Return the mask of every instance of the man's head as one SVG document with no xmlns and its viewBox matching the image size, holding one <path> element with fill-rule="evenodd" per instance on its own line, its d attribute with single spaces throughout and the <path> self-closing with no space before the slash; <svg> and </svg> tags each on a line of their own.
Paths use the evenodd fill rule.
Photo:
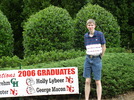
<svg viewBox="0 0 134 100">
<path fill-rule="evenodd" d="M 95 20 L 91 19 L 88 19 L 86 23 L 86 25 L 90 23 L 93 23 L 95 26 L 96 24 Z"/>
<path fill-rule="evenodd" d="M 86 25 L 87 29 L 92 33 L 94 33 L 95 27 L 96 27 L 96 23 L 95 20 L 91 19 L 88 19 Z"/>
</svg>

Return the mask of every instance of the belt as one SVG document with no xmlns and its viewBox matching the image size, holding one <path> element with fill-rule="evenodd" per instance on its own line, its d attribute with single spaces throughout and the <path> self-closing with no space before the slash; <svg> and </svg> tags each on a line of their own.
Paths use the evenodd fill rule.
<svg viewBox="0 0 134 100">
<path fill-rule="evenodd" d="M 95 58 L 100 57 L 100 55 L 96 56 L 90 55 L 86 55 L 90 58 Z"/>
</svg>

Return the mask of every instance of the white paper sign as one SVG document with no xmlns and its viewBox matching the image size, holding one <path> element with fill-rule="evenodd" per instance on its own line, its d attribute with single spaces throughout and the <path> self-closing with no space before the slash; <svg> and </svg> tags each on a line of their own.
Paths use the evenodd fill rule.
<svg viewBox="0 0 134 100">
<path fill-rule="evenodd" d="M 102 49 L 101 44 L 93 44 L 91 45 L 87 45 L 86 48 L 86 54 L 96 56 L 101 54 L 102 53 Z"/>
<path fill-rule="evenodd" d="M 67 67 L 63 68 L 54 68 L 36 69 L 30 69 L 16 70 L 0 71 L 0 98 L 7 97 L 12 97 L 27 96 L 44 95 L 51 95 L 68 94 L 77 94 L 79 93 L 78 78 L 78 71 L 77 67 Z"/>
</svg>

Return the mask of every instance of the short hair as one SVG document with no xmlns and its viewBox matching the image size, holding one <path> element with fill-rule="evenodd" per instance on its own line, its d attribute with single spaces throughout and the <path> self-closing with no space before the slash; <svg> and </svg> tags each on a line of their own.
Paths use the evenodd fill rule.
<svg viewBox="0 0 134 100">
<path fill-rule="evenodd" d="M 94 19 L 88 19 L 86 23 L 86 25 L 90 23 L 92 23 L 96 25 L 96 23 Z"/>
</svg>

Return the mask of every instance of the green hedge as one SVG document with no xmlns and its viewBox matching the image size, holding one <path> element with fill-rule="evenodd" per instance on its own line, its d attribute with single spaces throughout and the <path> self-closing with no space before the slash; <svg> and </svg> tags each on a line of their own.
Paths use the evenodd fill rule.
<svg viewBox="0 0 134 100">
<path fill-rule="evenodd" d="M 20 59 L 16 56 L 11 57 L 7 56 L 3 56 L 0 60 L 0 68 L 7 68 L 7 69 L 11 68 L 20 67 L 22 60 Z"/>
<path fill-rule="evenodd" d="M 103 97 L 108 98 L 106 97 L 111 97 L 116 96 L 120 94 L 127 92 L 125 91 L 130 91 L 134 89 L 134 81 L 133 77 L 134 69 L 134 53 L 106 53 L 104 57 L 103 58 L 103 64 L 102 77 L 103 93 Z M 46 61 L 44 60 L 44 63 L 35 64 L 31 60 L 38 62 L 38 61 L 40 57 L 37 55 L 33 56 L 30 60 L 27 58 L 31 64 L 33 63 L 33 65 L 27 66 L 22 66 L 22 69 L 42 68 L 46 68 L 65 67 L 74 67 L 74 66 L 78 67 L 79 74 L 78 72 L 79 78 L 79 84 L 80 94 L 81 92 L 83 97 L 84 95 L 84 84 L 85 80 L 82 76 L 83 72 L 83 64 L 85 59 L 86 58 L 82 56 L 86 54 L 85 53 L 80 51 L 76 52 L 74 51 L 76 50 L 70 50 L 70 52 L 66 52 L 58 51 L 57 53 L 51 52 L 43 53 L 46 54 L 48 55 L 44 58 L 45 59 L 50 56 L 47 56 L 49 55 L 53 56 L 49 58 L 49 62 L 47 59 Z M 21 60 L 17 57 L 15 56 L 13 57 L 2 57 L 2 59 L 0 59 L 0 69 L 3 70 L 19 69 L 21 63 L 22 65 L 27 60 Z M 96 92 L 95 83 L 93 80 L 91 86 L 92 86 L 91 97 L 95 97 L 96 96 Z M 35 56 L 38 56 L 39 58 L 37 60 L 36 58 L 34 59 Z M 43 58 L 44 54 L 43 56 L 42 54 L 42 60 Z M 68 57 L 68 61 L 67 59 Z M 29 64 L 28 62 L 27 64 Z M 39 98 L 41 98 L 40 96 Z M 49 98 L 48 96 L 47 98 Z M 56 55 L 53 55 L 54 54 Z"/>
<path fill-rule="evenodd" d="M 105 36 L 106 40 L 107 47 L 119 47 L 120 45 L 120 28 L 117 22 L 117 21 L 112 14 L 103 8 L 98 5 L 93 5 L 89 3 L 83 7 L 77 14 L 75 20 L 76 37 L 75 44 L 76 44 L 75 47 L 78 48 L 83 49 L 84 47 L 84 42 L 83 44 L 84 38 L 84 34 L 88 31 L 86 27 L 86 21 L 91 18 L 96 20 L 97 25 L 96 30 L 103 32 Z"/>
<path fill-rule="evenodd" d="M 24 26 L 24 30 L 23 34 L 24 40 L 23 44 L 24 46 L 24 50 L 25 56 L 29 56 L 33 54 L 38 54 L 39 51 L 44 51 L 61 50 L 69 50 L 73 48 L 74 42 L 74 24 L 72 19 L 68 12 L 64 9 L 53 6 L 51 6 L 45 9 L 40 11 L 34 15 L 29 18 L 27 22 L 26 22 Z"/>
<path fill-rule="evenodd" d="M 103 95 L 102 97 L 104 98 L 108 98 L 116 96 L 120 94 L 122 94 L 128 91 L 130 91 L 134 89 L 134 80 L 133 76 L 134 70 L 134 53 L 107 53 L 103 58 L 103 64 L 102 77 Z M 72 59 L 71 59 L 64 61 L 57 62 L 53 62 L 49 64 L 44 63 L 35 65 L 27 66 L 22 67 L 25 69 L 34 68 L 46 68 L 63 67 L 74 67 L 74 66 L 78 67 L 79 81 L 79 85 L 80 93 L 82 93 L 83 98 L 84 96 L 84 85 L 85 80 L 82 75 L 83 75 L 83 65 L 85 57 L 80 57 Z M 91 85 L 92 87 L 91 93 L 91 97 L 95 97 L 96 95 L 96 90 L 95 83 L 93 80 Z"/>
<path fill-rule="evenodd" d="M 78 50 L 77 51 L 73 49 L 71 50 L 65 51 L 61 50 L 57 50 L 48 52 L 44 52 L 40 51 L 37 55 L 32 55 L 27 57 L 23 59 L 23 64 L 22 62 L 23 67 L 25 65 L 31 65 L 41 63 L 50 63 L 54 61 L 58 61 L 70 59 L 75 58 L 82 56 L 86 55 L 85 54 L 85 52 Z"/>
<path fill-rule="evenodd" d="M 124 92 L 134 90 L 134 80 L 133 76 L 134 70 L 134 53 L 120 53 L 112 54 L 114 53 L 109 53 L 109 55 L 107 55 L 104 57 L 103 64 L 103 73 L 102 71 L 103 75 L 103 84 L 102 82 L 104 90 L 107 90 L 103 92 L 103 96 L 104 95 L 108 97 L 117 96 L 115 95 L 126 93 Z"/>
<path fill-rule="evenodd" d="M 75 58 L 82 56 L 86 55 L 85 54 L 85 52 L 83 51 L 77 50 L 77 51 L 73 49 L 71 50 L 65 51 L 61 50 L 57 50 L 48 52 L 45 52 L 41 51 L 36 55 L 37 54 L 29 56 L 24 58 L 25 59 L 20 59 L 16 56 L 11 57 L 7 56 L 3 56 L 0 60 L 0 68 L 5 69 L 14 68 L 12 69 L 17 68 L 17 69 L 21 66 L 31 65 L 41 63 L 51 63 L 57 61 L 65 60 Z"/>
<path fill-rule="evenodd" d="M 119 48 L 112 47 L 114 48 L 108 48 L 106 49 L 106 53 L 124 53 L 128 51 L 124 48 L 117 47 Z"/>
<path fill-rule="evenodd" d="M 45 52 L 41 51 L 37 54 L 26 57 L 23 59 L 21 59 L 16 56 L 11 57 L 7 56 L 3 56 L 0 60 L 0 68 L 4 68 L 8 69 L 8 67 L 13 68 L 17 68 L 15 67 L 19 68 L 20 66 L 20 65 L 25 66 L 41 63 L 52 63 L 52 62 L 65 60 L 75 58 L 82 56 L 86 55 L 85 54 L 85 51 L 77 50 L 71 49 L 73 50 L 62 51 L 64 50 L 56 50 L 48 52 Z M 129 52 L 127 51 L 123 48 L 107 48 L 106 53 L 124 53 Z"/>
<path fill-rule="evenodd" d="M 6 16 L 0 11 L 0 58 L 3 56 L 12 56 L 13 54 L 13 40 L 14 42 L 13 37 L 11 26 Z"/>
</svg>

